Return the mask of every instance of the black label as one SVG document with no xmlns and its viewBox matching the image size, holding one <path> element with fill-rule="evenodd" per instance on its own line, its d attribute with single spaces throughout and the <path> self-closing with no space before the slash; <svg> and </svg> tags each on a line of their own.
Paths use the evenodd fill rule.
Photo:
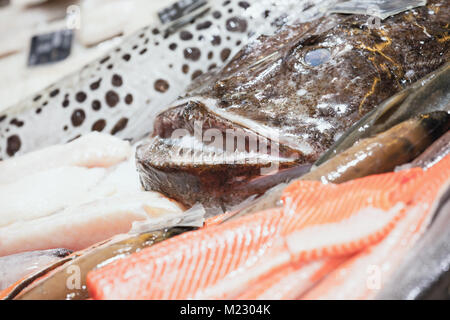
<svg viewBox="0 0 450 320">
<path fill-rule="evenodd" d="M 208 2 L 205 0 L 181 0 L 171 6 L 166 8 L 158 13 L 158 15 L 162 23 L 166 23 L 174 21 L 193 11 L 206 4 Z"/>
<path fill-rule="evenodd" d="M 73 30 L 67 29 L 46 34 L 38 35 L 32 37 L 28 63 L 29 66 L 45 64 L 61 61 L 65 59 L 70 55 L 73 37 Z"/>
</svg>

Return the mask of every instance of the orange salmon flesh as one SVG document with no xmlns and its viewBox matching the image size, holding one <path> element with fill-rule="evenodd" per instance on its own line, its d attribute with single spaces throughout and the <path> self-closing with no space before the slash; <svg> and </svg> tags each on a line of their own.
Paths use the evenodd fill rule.
<svg viewBox="0 0 450 320">
<path fill-rule="evenodd" d="M 433 205 L 441 190 L 450 181 L 450 155 L 426 171 L 418 168 L 391 173 L 375 175 L 336 185 L 310 181 L 295 181 L 286 188 L 282 196 L 283 206 L 232 220 L 220 224 L 213 220 L 204 228 L 177 236 L 91 272 L 87 275 L 87 284 L 91 297 L 95 299 L 307 299 L 373 298 L 400 260 L 425 230 L 431 218 Z M 373 281 L 370 271 L 379 269 L 380 279 Z"/>
</svg>

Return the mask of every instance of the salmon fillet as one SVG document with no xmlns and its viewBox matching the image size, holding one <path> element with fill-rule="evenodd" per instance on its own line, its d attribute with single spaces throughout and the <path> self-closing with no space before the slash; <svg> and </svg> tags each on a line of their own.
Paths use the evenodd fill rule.
<svg viewBox="0 0 450 320">
<path fill-rule="evenodd" d="M 338 267 L 314 288 L 300 298 L 305 299 L 367 299 L 374 298 L 389 278 L 406 253 L 416 242 L 425 231 L 433 218 L 434 209 L 439 199 L 439 194 L 450 186 L 450 156 L 447 156 L 420 176 L 404 186 L 404 190 L 393 195 L 398 197 L 403 193 L 411 195 L 405 216 L 391 233 L 377 245 L 369 247 L 356 255 Z"/>
<path fill-rule="evenodd" d="M 307 181 L 294 182 L 285 189 L 282 197 L 283 207 L 264 211 L 221 224 L 212 224 L 208 227 L 181 235 L 132 255 L 88 274 L 87 283 L 91 296 L 95 299 L 227 299 L 268 297 L 271 289 L 282 288 L 284 293 L 278 298 L 298 297 L 339 265 L 354 258 L 349 257 L 374 246 L 387 237 L 397 224 L 404 219 L 412 205 L 426 203 L 435 198 L 438 190 L 449 176 L 450 157 L 446 157 L 437 167 L 424 172 L 421 168 L 367 177 L 338 185 Z M 434 192 L 421 190 L 420 186 L 432 180 Z M 294 284 L 286 286 L 288 279 Z"/>
</svg>

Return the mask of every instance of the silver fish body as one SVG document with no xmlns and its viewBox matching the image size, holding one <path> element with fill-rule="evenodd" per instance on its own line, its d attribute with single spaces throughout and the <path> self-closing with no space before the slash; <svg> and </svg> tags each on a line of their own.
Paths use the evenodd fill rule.
<svg viewBox="0 0 450 320">
<path fill-rule="evenodd" d="M 392 276 L 387 284 L 378 295 L 376 299 L 399 299 L 403 300 L 424 299 L 439 299 L 448 300 L 450 296 L 448 289 L 450 285 L 450 234 L 447 229 L 450 224 L 450 185 L 442 191 L 439 201 L 435 206 L 435 218 L 428 230 Z"/>
<path fill-rule="evenodd" d="M 12 255 L 0 257 L 0 291 L 5 289 L 23 277 L 36 271 L 69 255 L 71 251 L 64 249 L 51 249 L 49 250 L 35 251 L 20 253 Z"/>
</svg>

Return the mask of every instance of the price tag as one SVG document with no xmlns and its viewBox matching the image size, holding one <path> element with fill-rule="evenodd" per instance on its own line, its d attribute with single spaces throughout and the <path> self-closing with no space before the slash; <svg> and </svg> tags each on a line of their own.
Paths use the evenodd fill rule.
<svg viewBox="0 0 450 320">
<path fill-rule="evenodd" d="M 28 65 L 31 66 L 52 63 L 64 60 L 70 55 L 73 37 L 73 30 L 66 29 L 46 34 L 37 35 L 32 37 L 30 51 L 28 61 Z"/>
<path fill-rule="evenodd" d="M 333 13 L 356 14 L 362 14 L 374 16 L 384 20 L 388 17 L 411 9 L 420 6 L 426 5 L 427 0 L 348 0 L 350 1 L 340 2 L 331 7 L 328 11 Z"/>
<path fill-rule="evenodd" d="M 0 0 L 0 7 L 6 6 L 10 4 L 10 0 Z"/>
</svg>

